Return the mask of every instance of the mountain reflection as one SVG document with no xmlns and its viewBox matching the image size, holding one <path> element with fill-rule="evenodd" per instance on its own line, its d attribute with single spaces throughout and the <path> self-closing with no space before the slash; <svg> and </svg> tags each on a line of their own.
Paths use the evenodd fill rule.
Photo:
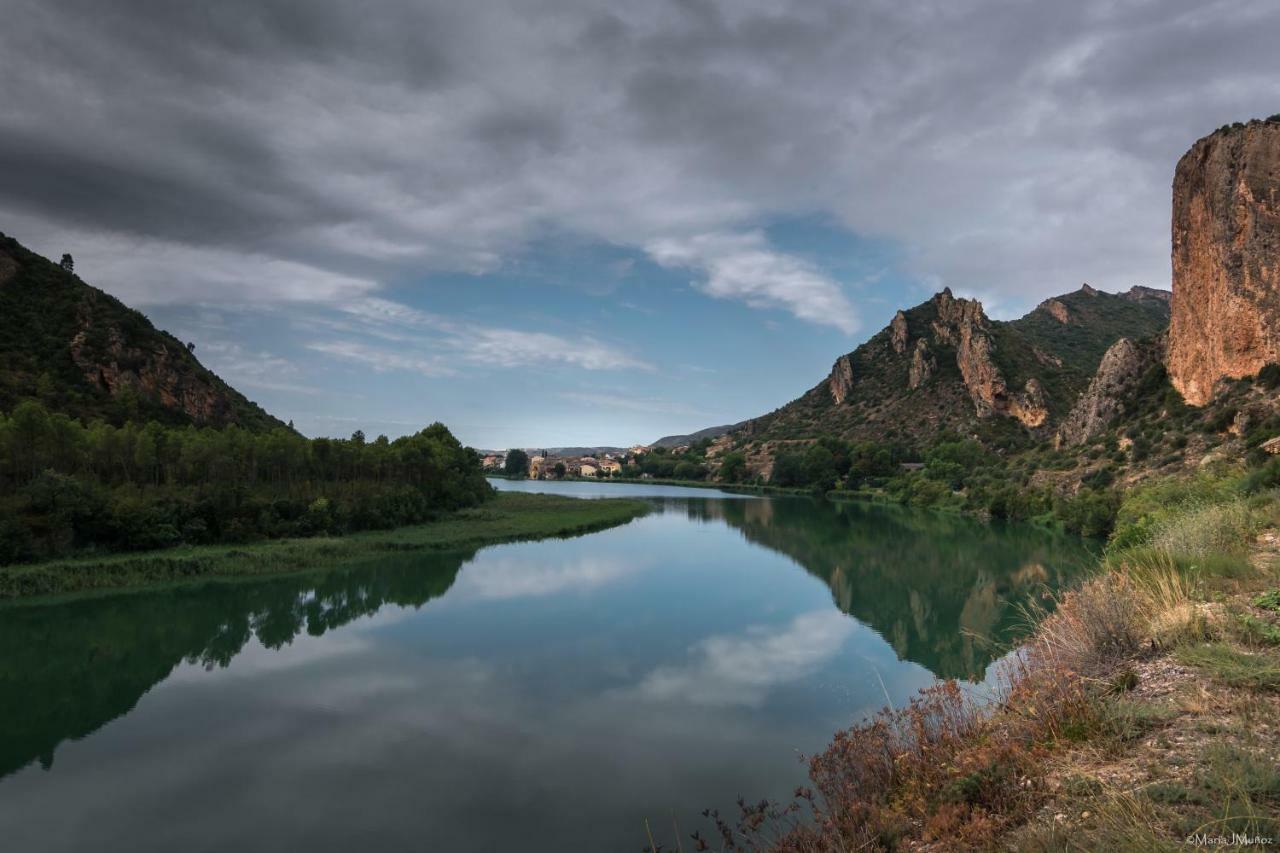
<svg viewBox="0 0 1280 853">
<path fill-rule="evenodd" d="M 389 555 L 339 571 L 241 583 L 211 583 L 132 595 L 106 596 L 46 605 L 10 605 L 0 609 L 0 778 L 37 761 L 49 768 L 60 743 L 86 736 L 134 709 L 140 698 L 184 663 L 224 668 L 253 641 L 277 651 L 304 633 L 318 637 L 389 605 L 416 608 L 444 594 L 497 606 L 514 600 L 547 602 L 566 595 L 613 588 L 653 567 L 679 562 L 682 546 L 708 539 L 659 538 L 636 541 L 597 540 L 585 550 L 494 553 L 458 574 L 476 553 Z M 987 525 L 956 517 L 860 504 L 832 504 L 801 499 L 724 500 L 696 498 L 664 501 L 665 512 L 738 531 L 748 540 L 796 561 L 829 588 L 836 607 L 878 632 L 901 659 L 918 663 L 941 677 L 979 678 L 997 651 L 976 637 L 1004 640 L 1017 622 L 1017 604 L 1043 586 L 1057 587 L 1082 570 L 1090 557 L 1083 542 L 1027 527 Z M 698 640 L 685 659 L 660 660 L 638 684 L 638 696 L 660 700 L 680 699 L 705 706 L 759 706 L 769 693 L 821 667 L 841 646 L 854 624 L 833 610 L 803 610 L 787 624 L 766 629 L 745 621 Z M 680 597 L 677 583 L 653 606 L 638 591 L 623 592 L 623 608 L 668 607 Z M 697 559 L 716 572 L 718 556 L 734 552 L 721 546 Z M 565 623 L 564 630 L 608 630 L 591 620 Z M 733 584 L 734 572 L 725 570 L 714 582 Z"/>
<path fill-rule="evenodd" d="M 77 601 L 51 606 L 10 606 L 0 611 L 0 778 L 36 760 L 49 769 L 56 747 L 65 740 L 83 737 L 130 711 L 144 694 L 183 662 L 223 668 L 254 638 L 266 648 L 279 649 L 304 632 L 316 637 L 389 605 L 417 608 L 447 592 L 462 566 L 475 555 L 467 553 L 385 558 L 346 570 L 249 583 L 214 583 L 153 593 Z"/>
<path fill-rule="evenodd" d="M 958 516 L 862 503 L 795 500 L 697 501 L 688 503 L 689 517 L 704 521 L 721 520 L 740 530 L 748 540 L 788 556 L 827 584 L 839 609 L 879 632 L 902 659 L 920 664 L 941 678 L 982 679 L 987 666 L 1001 653 L 1000 644 L 1012 638 L 1020 621 L 1019 605 L 1047 587 L 1055 589 L 1079 575 L 1093 558 L 1085 541 L 1025 525 L 986 524 Z"/>
</svg>

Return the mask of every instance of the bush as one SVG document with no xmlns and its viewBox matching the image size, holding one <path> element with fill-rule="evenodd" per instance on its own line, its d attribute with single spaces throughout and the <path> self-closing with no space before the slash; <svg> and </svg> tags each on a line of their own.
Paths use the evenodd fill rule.
<svg viewBox="0 0 1280 853">
<path fill-rule="evenodd" d="M 1114 527 L 1121 500 L 1116 493 L 1108 491 L 1089 491 L 1083 490 L 1073 497 L 1057 499 L 1054 504 L 1054 513 L 1066 530 L 1088 537 L 1104 537 L 1110 534 Z"/>
<path fill-rule="evenodd" d="M 1258 373 L 1255 380 L 1257 384 L 1268 390 L 1273 390 L 1280 387 L 1280 364 L 1271 363 L 1264 366 Z"/>
<path fill-rule="evenodd" d="M 1152 525 L 1150 543 L 1153 548 L 1168 553 L 1181 563 L 1202 562 L 1220 555 L 1239 555 L 1247 553 L 1257 526 L 1248 506 L 1244 500 L 1239 498 L 1215 503 L 1191 503 L 1182 505 L 1178 511 L 1158 518 Z"/>
</svg>

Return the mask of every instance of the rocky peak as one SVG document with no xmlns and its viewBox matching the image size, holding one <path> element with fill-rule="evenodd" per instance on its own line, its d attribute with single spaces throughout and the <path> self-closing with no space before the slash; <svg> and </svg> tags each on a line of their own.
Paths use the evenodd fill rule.
<svg viewBox="0 0 1280 853">
<path fill-rule="evenodd" d="M 1143 375 L 1157 360 L 1156 347 L 1141 346 L 1126 338 L 1121 338 L 1107 350 L 1091 382 L 1060 426 L 1055 441 L 1058 446 L 1073 446 L 1081 444 L 1102 433 L 1125 409 L 1126 403 Z"/>
<path fill-rule="evenodd" d="M 1215 384 L 1223 378 L 1238 378 L 1254 374 L 1266 364 L 1280 361 L 1280 123 L 1256 121 L 1220 130 L 1196 142 L 1177 164 L 1173 186 L 1172 245 L 1173 291 L 1167 366 L 1173 385 L 1191 405 L 1203 405 L 1213 397 Z"/>
<path fill-rule="evenodd" d="M 1012 392 L 994 359 L 995 343 L 991 333 L 991 324 L 979 301 L 954 297 L 949 289 L 945 289 L 930 300 L 937 316 L 932 325 L 935 342 L 952 346 L 956 349 L 956 361 L 966 388 L 979 416 L 1006 415 L 1015 417 L 1026 426 L 1034 428 L 1042 425 L 1049 415 L 1044 390 L 1036 380 L 1029 380 L 1021 392 Z M 932 370 L 920 370 L 915 373 L 923 381 Z"/>
<path fill-rule="evenodd" d="M 1051 298 L 1041 303 L 1038 307 L 1043 310 L 1059 322 L 1065 325 L 1072 322 L 1072 317 L 1067 305 L 1057 298 Z"/>
<path fill-rule="evenodd" d="M 948 287 L 944 290 L 934 295 L 930 301 L 935 311 L 936 317 L 932 325 L 935 337 L 939 340 L 952 345 L 959 345 L 962 338 L 976 330 L 988 329 L 989 321 L 979 301 L 960 298 L 955 298 Z"/>
<path fill-rule="evenodd" d="M 837 405 L 843 403 L 853 389 L 855 378 L 852 361 L 848 355 L 843 355 L 837 359 L 828 378 L 827 384 L 832 398 Z"/>
<path fill-rule="evenodd" d="M 899 308 L 890 324 L 890 339 L 892 347 L 896 353 L 902 354 L 906 351 L 908 340 L 908 328 L 907 319 L 903 311 Z"/>
<path fill-rule="evenodd" d="M 913 353 L 908 375 L 908 387 L 913 390 L 928 381 L 937 369 L 937 362 L 926 340 L 922 338 L 917 340 Z"/>
<path fill-rule="evenodd" d="M 1081 293 L 1088 296 L 1097 296 L 1100 292 L 1087 283 L 1082 283 L 1080 290 Z"/>
<path fill-rule="evenodd" d="M 1135 285 L 1121 295 L 1132 302 L 1153 301 L 1169 304 L 1172 299 L 1172 295 L 1171 291 Z"/>
</svg>

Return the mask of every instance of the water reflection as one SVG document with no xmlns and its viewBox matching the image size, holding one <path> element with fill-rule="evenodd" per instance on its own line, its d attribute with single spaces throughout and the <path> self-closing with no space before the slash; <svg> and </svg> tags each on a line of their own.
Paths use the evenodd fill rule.
<svg viewBox="0 0 1280 853">
<path fill-rule="evenodd" d="M 0 777 L 36 760 L 46 769 L 52 766 L 58 743 L 90 734 L 109 721 L 130 712 L 141 696 L 185 661 L 211 669 L 228 666 L 253 638 L 266 650 L 279 650 L 303 633 L 316 637 L 391 604 L 416 608 L 446 592 L 473 552 L 411 559 L 395 558 L 318 576 L 295 576 L 267 582 L 202 585 L 147 594 L 82 600 L 54 606 L 10 606 L 0 611 Z"/>
<path fill-rule="evenodd" d="M 789 556 L 828 585 L 838 609 L 873 627 L 890 643 L 901 659 L 919 663 L 941 678 L 980 679 L 1018 629 L 1023 627 L 1021 605 L 1038 593 L 1064 585 L 1080 574 L 1094 557 L 1085 541 L 1024 525 L 984 524 L 964 517 L 863 503 L 794 500 L 778 501 L 691 503 L 688 511 L 697 518 L 719 518 L 742 531 L 749 540 Z"/>
<path fill-rule="evenodd" d="M 965 634 L 1000 635 L 1015 618 L 1013 602 L 1042 583 L 1061 583 L 1087 556 L 1080 543 L 1024 528 L 997 528 L 932 514 L 794 500 L 706 498 L 655 497 L 657 511 L 629 525 L 580 538 L 508 545 L 453 555 L 394 555 L 326 574 L 0 608 L 0 836 L 17 849 L 176 849 L 198 836 L 212 849 L 393 847 L 403 849 L 639 849 L 642 820 L 675 813 L 684 824 L 706 806 L 731 807 L 734 795 L 783 797 L 805 777 L 795 754 L 820 749 L 832 732 L 889 701 L 900 703 L 939 674 L 980 677 L 993 652 Z"/>
</svg>

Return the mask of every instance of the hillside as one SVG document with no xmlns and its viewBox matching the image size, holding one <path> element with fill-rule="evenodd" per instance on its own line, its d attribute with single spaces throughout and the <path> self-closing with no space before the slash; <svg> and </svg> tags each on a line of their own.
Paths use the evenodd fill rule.
<svg viewBox="0 0 1280 853">
<path fill-rule="evenodd" d="M 741 428 L 745 423 L 737 423 L 706 428 L 689 434 L 664 436 L 653 442 L 651 446 L 656 447 L 674 448 L 683 445 L 690 445 L 705 438 L 715 439 Z"/>
<path fill-rule="evenodd" d="M 915 444 L 926 443 L 947 431 L 996 438 L 1018 432 L 1044 437 L 1065 417 L 1093 376 L 1106 350 L 1120 338 L 1145 339 L 1161 333 L 1169 322 L 1169 293 L 1138 286 L 1122 294 L 1103 293 L 1086 285 L 1078 291 L 1047 300 L 1023 318 L 1007 322 L 989 320 L 978 301 L 956 298 L 946 289 L 923 304 L 896 314 L 891 324 L 850 353 L 837 359 L 829 376 L 798 399 L 769 414 L 746 423 L 735 437 L 740 441 L 808 440 L 826 435 L 853 440 L 894 440 Z"/>
<path fill-rule="evenodd" d="M 153 420 L 172 425 L 224 426 L 233 424 L 256 431 L 285 426 L 202 366 L 184 344 L 168 333 L 156 329 L 144 315 L 0 233 L 0 411 L 10 411 L 23 399 L 37 399 L 48 409 L 86 420 L 98 418 L 117 425 L 127 420 Z"/>
</svg>

